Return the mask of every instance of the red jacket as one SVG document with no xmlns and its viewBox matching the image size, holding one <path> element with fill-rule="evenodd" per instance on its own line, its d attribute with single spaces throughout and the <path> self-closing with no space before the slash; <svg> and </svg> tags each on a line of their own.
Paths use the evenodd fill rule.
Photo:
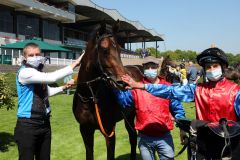
<svg viewBox="0 0 240 160">
<path fill-rule="evenodd" d="M 169 104 L 170 106 L 170 101 L 162 98 L 156 97 L 146 91 L 138 89 L 136 89 L 131 91 L 133 96 L 133 99 L 135 103 L 136 113 L 136 121 L 135 128 L 142 133 L 146 135 L 153 136 L 161 136 L 165 133 L 173 129 L 173 119 L 171 114 Z M 160 80 L 159 84 L 165 84 L 169 85 L 171 83 L 169 83 L 164 80 L 160 78 Z M 146 83 L 150 82 L 144 81 L 142 82 Z"/>
<path fill-rule="evenodd" d="M 237 94 L 240 88 L 240 86 L 224 78 L 224 79 L 216 83 L 217 82 L 211 82 L 197 85 L 195 96 L 196 112 L 197 119 L 202 120 L 214 122 L 219 121 L 220 118 L 226 118 L 229 120 L 237 121 L 237 116 L 235 112 L 234 105 L 234 101 Z"/>
</svg>

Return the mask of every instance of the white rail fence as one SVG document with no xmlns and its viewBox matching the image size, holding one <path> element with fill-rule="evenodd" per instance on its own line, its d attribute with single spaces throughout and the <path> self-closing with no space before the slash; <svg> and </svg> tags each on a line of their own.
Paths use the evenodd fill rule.
<svg viewBox="0 0 240 160">
<path fill-rule="evenodd" d="M 21 65 L 22 58 L 21 54 L 22 56 L 21 50 L 12 50 L 7 52 L 7 50 L 0 49 L 0 56 L 1 54 L 6 55 L 11 55 L 12 59 L 10 59 L 10 61 L 12 60 L 12 65 Z M 50 60 L 47 61 L 46 64 L 57 65 L 68 65 L 74 62 L 76 60 L 71 59 L 61 58 L 56 58 L 50 57 Z M 140 55 L 132 53 L 128 53 L 123 51 L 121 54 L 121 58 L 136 59 L 140 59 L 141 57 Z"/>
</svg>

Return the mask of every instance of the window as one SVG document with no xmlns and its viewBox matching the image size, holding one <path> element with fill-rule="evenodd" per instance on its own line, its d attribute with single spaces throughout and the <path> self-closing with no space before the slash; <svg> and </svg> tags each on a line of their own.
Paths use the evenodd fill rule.
<svg viewBox="0 0 240 160">
<path fill-rule="evenodd" d="M 13 16 L 10 10 L 8 10 L 2 7 L 0 7 L 0 31 L 3 32 L 13 33 Z"/>
<path fill-rule="evenodd" d="M 43 37 L 47 39 L 56 40 L 60 40 L 60 26 L 59 28 L 58 23 L 44 20 L 43 23 Z"/>
<path fill-rule="evenodd" d="M 39 37 L 39 18 L 33 16 L 23 15 L 17 15 L 17 22 L 19 33 L 20 34 L 32 37 Z"/>
</svg>

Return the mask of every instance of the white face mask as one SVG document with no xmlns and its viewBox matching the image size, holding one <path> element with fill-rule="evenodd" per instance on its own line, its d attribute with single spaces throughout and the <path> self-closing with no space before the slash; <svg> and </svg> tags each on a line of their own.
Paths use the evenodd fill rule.
<svg viewBox="0 0 240 160">
<path fill-rule="evenodd" d="M 38 68 L 40 64 L 43 64 L 45 60 L 45 57 L 39 56 L 32 56 L 34 57 L 29 57 L 26 59 L 26 63 L 30 65 L 35 68 Z"/>
<path fill-rule="evenodd" d="M 213 71 L 206 71 L 206 77 L 211 81 L 217 81 L 221 78 L 222 74 L 222 69 L 221 68 L 222 67 L 218 68 Z"/>
</svg>

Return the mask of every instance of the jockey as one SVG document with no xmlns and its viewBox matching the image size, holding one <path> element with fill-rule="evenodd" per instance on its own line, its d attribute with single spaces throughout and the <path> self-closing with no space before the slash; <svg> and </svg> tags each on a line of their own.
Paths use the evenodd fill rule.
<svg viewBox="0 0 240 160">
<path fill-rule="evenodd" d="M 201 120 L 212 122 L 217 122 L 223 117 L 229 120 L 236 121 L 240 118 L 240 86 L 237 84 L 228 80 L 224 76 L 224 70 L 228 65 L 228 61 L 225 53 L 221 49 L 217 48 L 210 48 L 205 50 L 197 56 L 197 63 L 203 67 L 205 76 L 206 76 L 208 81 L 201 84 L 189 84 L 184 86 L 178 85 L 170 85 L 170 86 L 162 84 L 148 84 L 138 83 L 133 80 L 129 75 L 125 75 L 121 78 L 124 82 L 128 83 L 131 88 L 137 88 L 145 90 L 154 95 L 158 97 L 170 99 L 176 99 L 181 101 L 188 102 L 195 101 L 196 109 L 196 119 Z"/>
<path fill-rule="evenodd" d="M 120 104 L 124 108 L 135 107 L 136 111 L 136 122 L 135 126 L 138 131 L 138 145 L 142 159 L 147 160 L 155 160 L 155 151 L 157 151 L 159 156 L 161 160 L 166 159 L 173 159 L 174 155 L 174 150 L 172 137 L 170 132 L 173 128 L 173 117 L 177 119 L 180 118 L 185 118 L 185 113 L 181 104 L 177 99 L 169 100 L 157 97 L 152 95 L 146 91 L 138 89 L 123 91 L 115 91 Z M 159 77 L 158 73 L 159 63 L 157 58 L 149 56 L 144 59 L 143 67 L 144 71 L 144 77 L 141 83 L 146 84 L 163 84 L 169 87 L 170 83 L 166 81 L 164 77 Z M 184 134 L 181 130 L 180 135 L 183 139 Z"/>
</svg>

